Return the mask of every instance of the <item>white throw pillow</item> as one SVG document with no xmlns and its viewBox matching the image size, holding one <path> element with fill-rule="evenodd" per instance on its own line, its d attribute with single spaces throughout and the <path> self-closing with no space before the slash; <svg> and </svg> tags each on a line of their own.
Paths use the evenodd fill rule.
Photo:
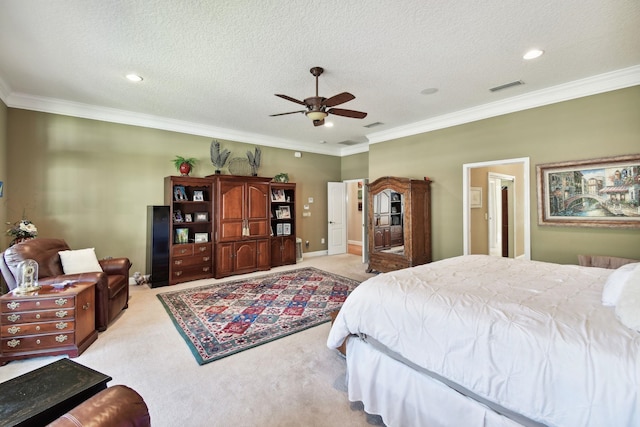
<svg viewBox="0 0 640 427">
<path fill-rule="evenodd" d="M 603 305 L 608 306 L 615 306 L 618 300 L 624 286 L 628 278 L 637 266 L 640 266 L 640 263 L 631 263 L 622 266 L 612 272 L 608 278 L 603 289 L 602 300 Z"/>
<path fill-rule="evenodd" d="M 616 315 L 623 324 L 629 328 L 640 332 L 640 265 L 637 265 L 633 270 L 627 279 L 621 292 L 620 297 L 616 305 Z"/>
<path fill-rule="evenodd" d="M 88 249 L 61 251 L 58 252 L 60 256 L 64 274 L 70 274 L 94 272 L 101 272 L 103 271 L 97 259 L 94 248 L 86 248 Z"/>
</svg>

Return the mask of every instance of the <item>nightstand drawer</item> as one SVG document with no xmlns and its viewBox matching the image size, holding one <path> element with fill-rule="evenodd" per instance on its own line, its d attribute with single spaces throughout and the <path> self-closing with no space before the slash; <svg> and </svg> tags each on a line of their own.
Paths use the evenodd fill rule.
<svg viewBox="0 0 640 427">
<path fill-rule="evenodd" d="M 61 308 L 74 308 L 75 300 L 74 296 L 66 295 L 60 295 L 62 296 L 52 298 L 24 299 L 5 302 L 0 306 L 0 312 L 4 313 L 28 311 L 31 310 L 41 310 Z"/>
<path fill-rule="evenodd" d="M 32 336 L 11 338 L 2 338 L 2 354 L 6 353 L 32 351 L 42 349 L 47 349 L 59 347 L 73 346 L 75 342 L 74 332 L 64 333 Z"/>
<path fill-rule="evenodd" d="M 12 325 L 3 325 L 1 335 L 6 338 L 11 337 L 29 335 L 42 334 L 58 332 L 66 332 L 73 331 L 76 323 L 72 320 L 61 320 L 54 322 L 32 323 L 28 323 Z"/>
</svg>

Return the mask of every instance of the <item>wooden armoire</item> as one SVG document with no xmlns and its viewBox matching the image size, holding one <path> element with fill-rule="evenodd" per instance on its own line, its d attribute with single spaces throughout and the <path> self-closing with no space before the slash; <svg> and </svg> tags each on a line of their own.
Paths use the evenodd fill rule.
<svg viewBox="0 0 640 427">
<path fill-rule="evenodd" d="M 215 223 L 214 230 L 214 249 L 215 253 L 214 276 L 218 278 L 261 270 L 269 270 L 271 265 L 270 248 L 270 184 L 271 178 L 246 176 L 220 175 L 210 175 L 206 177 L 213 181 L 214 197 L 212 210 Z"/>
<path fill-rule="evenodd" d="M 394 177 L 382 177 L 368 184 L 368 197 L 369 265 L 368 271 L 386 272 L 432 262 L 431 235 L 431 196 L 430 187 L 431 181 L 426 178 L 422 180 Z"/>
</svg>

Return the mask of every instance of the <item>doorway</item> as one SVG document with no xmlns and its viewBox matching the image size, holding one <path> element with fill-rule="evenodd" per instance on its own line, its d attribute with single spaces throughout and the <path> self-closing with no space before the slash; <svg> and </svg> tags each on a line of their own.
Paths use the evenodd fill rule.
<svg viewBox="0 0 640 427">
<path fill-rule="evenodd" d="M 514 233 L 515 206 L 514 197 L 515 181 L 516 177 L 508 175 L 498 174 L 493 172 L 489 172 L 488 177 L 488 223 L 489 227 L 488 250 L 488 254 L 493 256 L 508 257 L 514 257 L 517 244 L 515 240 L 518 233 Z"/>
<path fill-rule="evenodd" d="M 489 220 L 489 173 L 510 178 L 504 181 L 507 186 L 507 204 L 512 206 L 506 214 L 514 217 L 509 221 L 506 233 L 510 236 L 508 252 L 510 257 L 517 258 L 531 259 L 530 246 L 530 184 L 529 157 L 463 164 L 463 251 L 465 255 L 476 253 L 490 253 Z M 481 205 L 487 208 L 471 208 L 470 199 L 470 187 L 483 187 L 482 196 L 484 200 Z M 497 188 L 501 193 L 494 192 L 494 196 L 501 194 L 503 182 L 501 179 Z M 512 176 L 514 181 L 509 181 Z M 493 198 L 498 201 L 498 196 Z M 500 229 L 500 234 L 505 233 Z"/>
<path fill-rule="evenodd" d="M 352 253 L 362 256 L 363 263 L 368 261 L 368 246 L 366 220 L 367 216 L 367 193 L 366 189 L 367 179 L 355 179 L 328 183 L 328 254 L 332 255 L 344 253 Z"/>
</svg>

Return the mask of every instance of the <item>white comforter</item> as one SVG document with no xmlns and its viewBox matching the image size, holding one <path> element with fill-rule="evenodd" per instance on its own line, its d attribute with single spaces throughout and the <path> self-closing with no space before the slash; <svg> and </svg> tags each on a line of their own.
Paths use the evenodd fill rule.
<svg viewBox="0 0 640 427">
<path fill-rule="evenodd" d="M 616 319 L 613 307 L 604 307 L 601 302 L 602 289 L 611 270 L 596 268 L 472 255 L 448 259 L 425 265 L 379 275 L 364 282 L 355 289 L 345 302 L 331 330 L 327 343 L 330 348 L 337 348 L 349 334 L 365 333 L 415 364 L 436 373 L 497 404 L 550 426 L 640 426 L 640 334 L 625 327 Z"/>
</svg>

